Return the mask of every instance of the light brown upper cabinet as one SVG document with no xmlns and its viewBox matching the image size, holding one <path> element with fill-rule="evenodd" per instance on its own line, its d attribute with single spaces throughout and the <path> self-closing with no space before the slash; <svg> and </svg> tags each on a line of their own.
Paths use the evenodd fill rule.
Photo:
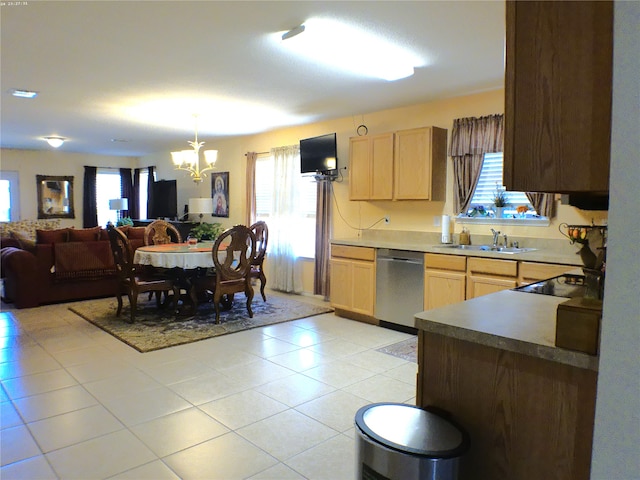
<svg viewBox="0 0 640 480">
<path fill-rule="evenodd" d="M 612 81 L 613 1 L 506 1 L 506 49 L 504 183 L 509 190 L 568 193 L 573 192 L 608 192 Z"/>
<path fill-rule="evenodd" d="M 350 187 L 350 200 L 391 200 L 393 195 L 393 167 L 394 133 L 385 133 L 377 135 L 350 138 L 350 173 L 349 177 Z"/>
<path fill-rule="evenodd" d="M 398 131 L 395 135 L 394 180 L 394 200 L 444 200 L 445 195 L 446 167 L 446 152 L 447 130 L 436 127 L 425 127 L 415 129 Z"/>
<path fill-rule="evenodd" d="M 430 200 L 443 201 L 445 196 L 447 130 L 436 127 L 422 127 L 418 128 L 370 136 L 354 137 L 350 139 L 350 200 Z"/>
</svg>

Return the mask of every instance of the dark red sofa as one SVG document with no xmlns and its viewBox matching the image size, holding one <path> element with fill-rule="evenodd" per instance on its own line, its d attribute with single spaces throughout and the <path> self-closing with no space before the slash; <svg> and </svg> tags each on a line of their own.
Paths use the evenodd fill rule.
<svg viewBox="0 0 640 480">
<path fill-rule="evenodd" d="M 4 292 L 3 301 L 13 304 L 18 309 L 68 301 L 104 297 L 115 295 L 118 283 L 107 233 L 105 229 L 96 228 L 78 229 L 36 230 L 36 244 L 23 249 L 7 239 L 1 240 L 0 263 L 4 284 Z M 134 249 L 144 244 L 144 227 L 120 227 L 127 235 Z"/>
</svg>

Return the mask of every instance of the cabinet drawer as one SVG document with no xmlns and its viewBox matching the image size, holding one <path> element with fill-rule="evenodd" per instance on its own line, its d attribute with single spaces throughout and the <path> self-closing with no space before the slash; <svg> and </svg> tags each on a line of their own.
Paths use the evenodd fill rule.
<svg viewBox="0 0 640 480">
<path fill-rule="evenodd" d="M 519 269 L 519 280 L 524 281 L 530 280 L 533 282 L 548 279 L 578 268 L 574 266 L 542 263 L 528 262 L 520 262 Z"/>
<path fill-rule="evenodd" d="M 425 256 L 425 267 L 429 269 L 449 270 L 465 272 L 466 268 L 466 257 L 464 256 L 453 255 L 433 254 L 426 253 Z"/>
<path fill-rule="evenodd" d="M 367 247 L 358 247 L 343 245 L 331 245 L 331 256 L 334 257 L 348 258 L 360 260 L 371 261 L 375 261 L 375 249 Z"/>
<path fill-rule="evenodd" d="M 493 275 L 516 277 L 517 275 L 517 262 L 510 260 L 500 260 L 472 257 L 474 258 L 468 258 L 467 267 L 468 272 L 473 273 L 481 273 Z"/>
</svg>

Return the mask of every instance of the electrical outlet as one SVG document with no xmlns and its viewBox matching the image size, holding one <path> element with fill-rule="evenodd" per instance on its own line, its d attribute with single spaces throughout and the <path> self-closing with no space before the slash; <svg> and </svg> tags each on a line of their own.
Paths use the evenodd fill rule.
<svg viewBox="0 0 640 480">
<path fill-rule="evenodd" d="M 388 216 L 384 216 L 384 222 L 385 224 L 389 224 L 390 222 L 390 217 Z"/>
<path fill-rule="evenodd" d="M 441 226 L 441 217 L 439 216 L 434 216 L 433 219 L 433 225 L 437 227 Z"/>
</svg>

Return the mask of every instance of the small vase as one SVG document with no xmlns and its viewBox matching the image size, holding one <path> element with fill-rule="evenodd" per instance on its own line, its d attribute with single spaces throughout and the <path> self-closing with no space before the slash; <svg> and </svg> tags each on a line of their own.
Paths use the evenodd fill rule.
<svg viewBox="0 0 640 480">
<path fill-rule="evenodd" d="M 495 214 L 496 218 L 503 218 L 504 212 L 504 207 L 495 207 Z"/>
<path fill-rule="evenodd" d="M 597 260 L 597 256 L 595 254 L 591 249 L 588 242 L 585 242 L 579 252 L 582 261 L 584 266 L 589 269 L 594 269 L 596 265 Z"/>
</svg>

